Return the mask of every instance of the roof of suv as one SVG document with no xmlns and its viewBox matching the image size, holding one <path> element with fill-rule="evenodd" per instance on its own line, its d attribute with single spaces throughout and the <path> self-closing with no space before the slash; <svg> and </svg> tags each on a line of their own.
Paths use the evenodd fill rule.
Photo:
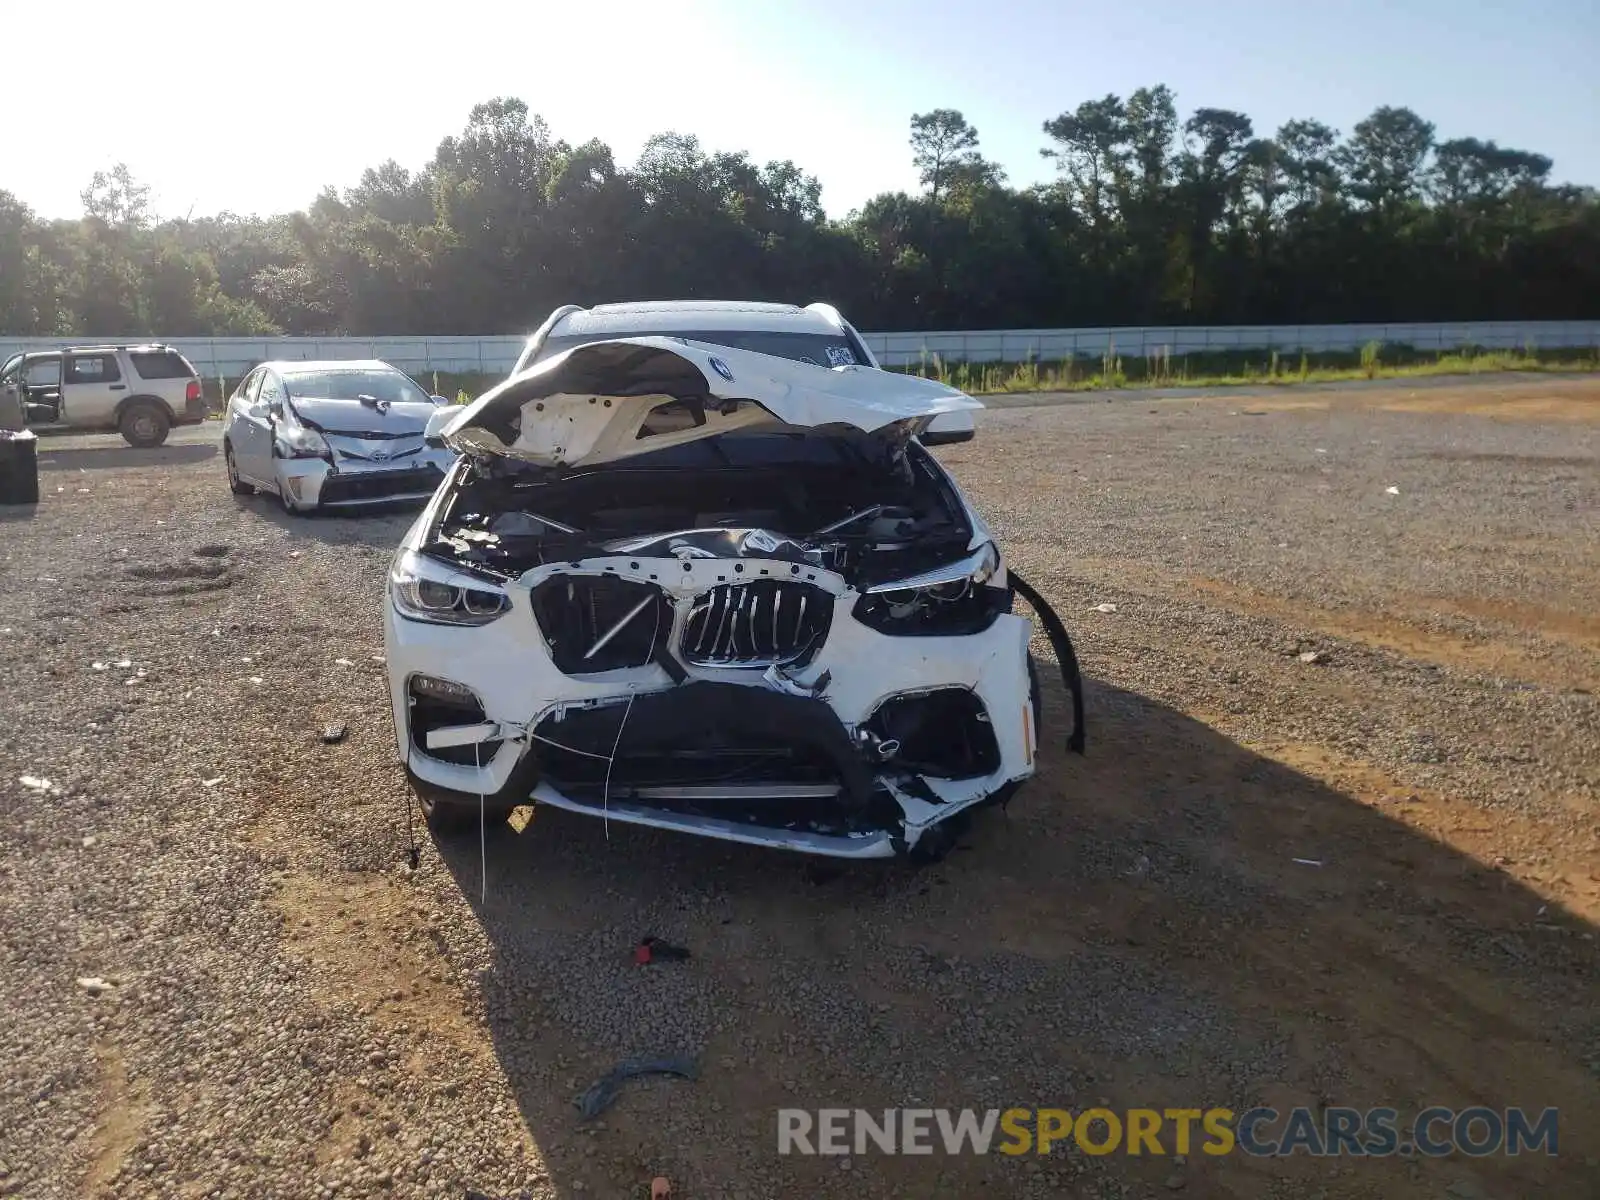
<svg viewBox="0 0 1600 1200">
<path fill-rule="evenodd" d="M 179 353 L 174 347 L 163 343 L 85 343 L 54 347 L 41 351 L 29 352 L 37 354 L 93 353 L 102 354 L 120 351 L 132 353 L 157 353 L 166 352 Z"/>
<path fill-rule="evenodd" d="M 628 334 L 647 324 L 653 333 L 683 330 L 715 330 L 811 332 L 837 335 L 840 326 L 822 312 L 789 304 L 721 301 L 660 301 L 604 304 L 572 312 L 561 318 L 549 332 L 560 335 Z"/>
</svg>

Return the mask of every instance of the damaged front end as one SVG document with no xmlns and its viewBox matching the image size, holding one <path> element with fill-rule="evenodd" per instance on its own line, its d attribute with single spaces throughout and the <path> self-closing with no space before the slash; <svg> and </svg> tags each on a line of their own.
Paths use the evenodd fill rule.
<svg viewBox="0 0 1600 1200">
<path fill-rule="evenodd" d="M 499 388 L 455 419 L 451 433 L 462 460 L 408 535 L 391 573 L 386 635 L 398 749 L 415 781 L 472 816 L 532 801 L 614 820 L 840 857 L 884 857 L 938 846 L 959 813 L 1007 798 L 1034 769 L 1040 711 L 1028 653 L 1030 622 L 1012 611 L 1016 587 L 988 530 L 914 432 L 957 392 L 880 371 L 856 380 L 823 368 L 660 338 L 587 345 Z M 1075 696 L 1075 744 L 1081 748 L 1081 692 L 1069 642 L 1051 613 L 1052 634 Z"/>
</svg>

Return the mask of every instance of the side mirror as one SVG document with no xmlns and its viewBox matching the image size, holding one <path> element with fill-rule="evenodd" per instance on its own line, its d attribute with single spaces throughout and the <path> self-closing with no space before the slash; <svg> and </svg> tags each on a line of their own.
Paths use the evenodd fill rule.
<svg viewBox="0 0 1600 1200">
<path fill-rule="evenodd" d="M 918 438 L 924 446 L 933 446 L 955 444 L 973 440 L 975 433 L 975 424 L 971 411 L 956 411 L 943 414 L 934 418 Z"/>
<path fill-rule="evenodd" d="M 972 441 L 975 436 L 975 431 L 971 429 L 961 430 L 930 430 L 922 434 L 919 439 L 924 446 L 934 446 L 956 444 Z"/>
<path fill-rule="evenodd" d="M 430 397 L 434 404 L 440 406 L 449 405 L 451 402 L 446 398 L 437 394 L 435 394 Z"/>
<path fill-rule="evenodd" d="M 454 405 L 439 408 L 429 416 L 424 432 L 424 442 L 426 446 L 436 449 L 448 448 L 442 432 L 462 411 Z"/>
</svg>

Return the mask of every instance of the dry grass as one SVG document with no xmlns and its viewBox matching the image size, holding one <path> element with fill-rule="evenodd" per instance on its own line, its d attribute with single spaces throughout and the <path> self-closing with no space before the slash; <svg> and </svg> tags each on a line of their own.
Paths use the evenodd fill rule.
<svg viewBox="0 0 1600 1200">
<path fill-rule="evenodd" d="M 1175 358 L 1166 353 L 1125 358 L 1113 351 L 1099 359 L 1075 359 L 1051 362 L 994 363 L 946 362 L 935 354 L 904 371 L 935 379 L 972 394 L 1087 391 L 1194 386 L 1227 387 L 1316 383 L 1369 379 L 1403 379 L 1436 376 L 1512 373 L 1584 373 L 1600 371 L 1600 349 L 1542 352 L 1531 349 L 1516 351 L 1463 351 L 1420 355 L 1406 347 L 1383 347 L 1373 342 L 1356 353 L 1287 356 L 1263 350 L 1191 355 Z"/>
</svg>

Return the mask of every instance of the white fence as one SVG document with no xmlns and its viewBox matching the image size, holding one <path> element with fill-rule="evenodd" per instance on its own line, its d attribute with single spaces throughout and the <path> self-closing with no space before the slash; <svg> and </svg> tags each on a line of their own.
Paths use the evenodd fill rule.
<svg viewBox="0 0 1600 1200">
<path fill-rule="evenodd" d="M 1507 350 L 1600 347 L 1600 321 L 1579 322 L 1511 322 L 1218 327 L 1186 326 L 863 334 L 877 357 L 886 365 L 913 365 L 936 354 L 946 361 L 991 362 L 1054 361 L 1078 357 L 1098 359 L 1111 353 L 1128 359 L 1245 350 L 1284 353 L 1358 350 L 1370 342 L 1409 346 L 1421 351 L 1451 351 L 1466 347 Z"/>
<path fill-rule="evenodd" d="M 1079 357 L 1098 359 L 1109 353 L 1131 358 L 1243 350 L 1283 353 L 1357 350 L 1370 342 L 1405 345 L 1424 351 L 1452 350 L 1468 346 L 1490 349 L 1568 349 L 1600 347 L 1600 321 L 1206 327 L 1202 326 L 868 333 L 862 336 L 885 366 L 913 365 L 937 356 L 944 361 L 997 362 L 1048 361 Z M 418 377 L 430 372 L 479 372 L 500 376 L 510 371 L 525 341 L 520 335 L 501 336 L 403 336 L 372 338 L 165 338 L 182 351 L 203 375 L 238 377 L 256 363 L 271 359 L 383 359 Z M 0 339 L 0 360 L 16 351 L 95 343 L 95 339 Z M 150 339 L 97 339 L 101 343 Z"/>
</svg>

